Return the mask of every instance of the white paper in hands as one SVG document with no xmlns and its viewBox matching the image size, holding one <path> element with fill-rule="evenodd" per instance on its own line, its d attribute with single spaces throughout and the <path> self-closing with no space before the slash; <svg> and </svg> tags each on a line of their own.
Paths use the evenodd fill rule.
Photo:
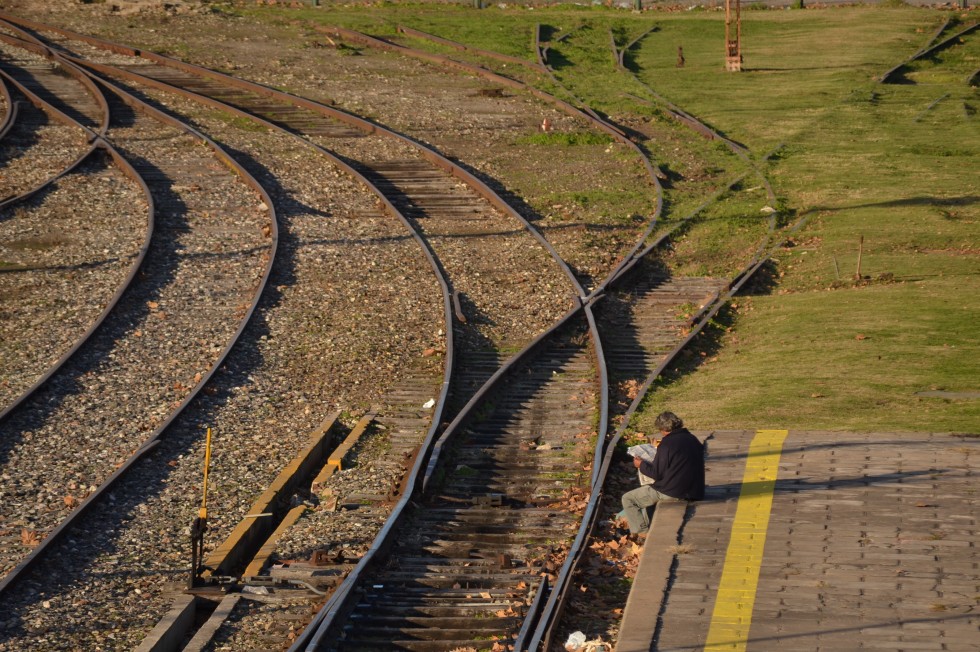
<svg viewBox="0 0 980 652">
<path fill-rule="evenodd" d="M 627 449 L 628 454 L 633 457 L 638 457 L 643 460 L 650 462 L 653 461 L 657 451 L 656 447 L 650 444 L 641 444 L 632 446 Z"/>
</svg>

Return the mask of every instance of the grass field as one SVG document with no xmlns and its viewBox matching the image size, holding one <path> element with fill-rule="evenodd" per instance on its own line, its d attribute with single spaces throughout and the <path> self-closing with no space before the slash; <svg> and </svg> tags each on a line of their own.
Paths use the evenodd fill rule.
<svg viewBox="0 0 980 652">
<path fill-rule="evenodd" d="M 649 429 L 653 414 L 666 407 L 683 416 L 693 428 L 881 429 L 980 432 L 980 121 L 980 92 L 965 81 L 980 65 L 980 29 L 933 56 L 907 66 L 897 84 L 880 84 L 876 78 L 923 47 L 947 17 L 954 21 L 947 34 L 980 20 L 980 11 L 941 11 L 900 6 L 786 10 L 743 10 L 744 72 L 726 73 L 723 58 L 723 11 L 636 12 L 589 8 L 514 8 L 384 4 L 370 7 L 328 6 L 308 10 L 250 9 L 250 13 L 270 20 L 328 22 L 391 37 L 400 23 L 474 46 L 534 60 L 532 38 L 538 23 L 549 38 L 575 30 L 566 41 L 552 44 L 552 63 L 565 90 L 527 72 L 524 79 L 567 98 L 569 92 L 618 121 L 657 120 L 661 114 L 643 84 L 750 150 L 755 165 L 767 172 L 777 195 L 783 225 L 805 218 L 804 229 L 794 235 L 750 293 L 739 298 L 657 387 L 636 426 Z M 751 248 L 758 209 L 767 203 L 746 165 L 718 144 L 680 135 L 671 147 L 650 146 L 653 159 L 679 177 L 667 193 L 668 221 L 704 200 L 724 178 L 749 171 L 746 182 L 711 211 L 702 224 L 722 226 L 712 233 L 692 231 L 688 243 L 679 243 L 679 271 L 725 273 L 720 261 Z M 649 31 L 626 55 L 627 71 L 615 70 L 609 33 L 620 46 Z M 685 66 L 677 67 L 677 47 L 683 47 Z M 682 130 L 664 118 L 659 129 Z M 778 146 L 777 155 L 767 163 L 761 159 Z M 701 184 L 690 170 L 707 171 Z M 708 255 L 698 260 L 696 242 Z"/>
</svg>

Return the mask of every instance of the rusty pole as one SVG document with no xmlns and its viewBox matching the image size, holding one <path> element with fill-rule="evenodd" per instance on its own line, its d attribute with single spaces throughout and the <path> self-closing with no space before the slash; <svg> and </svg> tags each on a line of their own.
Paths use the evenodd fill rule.
<svg viewBox="0 0 980 652">
<path fill-rule="evenodd" d="M 740 45 L 741 37 L 740 0 L 734 0 L 735 8 L 735 33 L 733 38 L 732 31 L 732 0 L 726 0 L 725 7 L 725 29 L 726 51 L 726 70 L 731 71 L 741 71 L 742 67 L 742 57 Z"/>
</svg>

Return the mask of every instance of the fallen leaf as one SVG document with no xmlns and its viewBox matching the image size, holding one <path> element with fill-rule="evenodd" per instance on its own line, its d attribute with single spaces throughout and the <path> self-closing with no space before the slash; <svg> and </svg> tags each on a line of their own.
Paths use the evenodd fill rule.
<svg viewBox="0 0 980 652">
<path fill-rule="evenodd" d="M 30 547 L 36 547 L 40 542 L 38 534 L 36 531 L 23 528 L 21 531 L 21 541 L 23 545 Z"/>
</svg>

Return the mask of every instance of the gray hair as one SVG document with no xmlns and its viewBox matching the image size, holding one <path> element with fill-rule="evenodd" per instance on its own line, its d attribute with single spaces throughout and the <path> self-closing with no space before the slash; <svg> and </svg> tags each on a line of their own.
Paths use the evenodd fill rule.
<svg viewBox="0 0 980 652">
<path fill-rule="evenodd" d="M 666 411 L 658 415 L 655 421 L 655 427 L 662 432 L 671 432 L 683 427 L 683 422 L 678 416 L 671 412 Z"/>
</svg>

